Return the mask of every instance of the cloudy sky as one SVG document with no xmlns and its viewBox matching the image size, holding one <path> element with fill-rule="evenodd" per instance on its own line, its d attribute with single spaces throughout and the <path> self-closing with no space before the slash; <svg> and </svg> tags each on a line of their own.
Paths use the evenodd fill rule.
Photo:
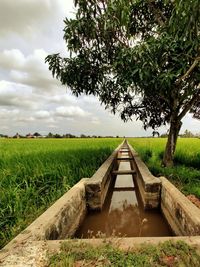
<svg viewBox="0 0 200 267">
<path fill-rule="evenodd" d="M 73 7 L 73 0 L 0 0 L 0 133 L 14 135 L 17 131 L 21 134 L 33 133 L 37 131 L 44 135 L 50 132 L 64 134 L 62 133 L 84 134 L 132 136 L 144 136 L 152 134 L 152 130 L 144 131 L 140 122 L 133 121 L 124 124 L 117 115 L 112 115 L 101 106 L 96 98 L 83 96 L 76 98 L 64 87 L 55 79 L 53 79 L 47 65 L 43 62 L 47 54 L 61 52 L 63 56 L 68 54 L 63 39 L 63 19 L 67 16 L 72 16 L 75 11 Z M 200 122 L 193 119 L 188 115 L 184 120 L 182 131 L 188 129 L 194 132 L 200 132 Z M 161 128 L 160 132 L 166 131 L 166 128 Z"/>
</svg>

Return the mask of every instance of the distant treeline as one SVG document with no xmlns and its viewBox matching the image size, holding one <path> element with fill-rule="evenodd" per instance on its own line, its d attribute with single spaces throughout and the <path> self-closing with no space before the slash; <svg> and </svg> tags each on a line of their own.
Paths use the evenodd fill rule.
<svg viewBox="0 0 200 267">
<path fill-rule="evenodd" d="M 190 131 L 186 129 L 183 134 L 179 134 L 179 137 L 188 138 L 200 138 L 200 133 L 195 134 Z M 166 138 L 168 135 L 168 133 L 163 133 L 165 134 L 161 134 L 160 137 L 162 138 Z"/>
<path fill-rule="evenodd" d="M 17 133 L 13 136 L 3 135 L 5 134 L 0 134 L 0 138 L 17 138 L 15 139 L 22 138 L 119 138 L 119 136 L 111 136 L 89 135 L 82 134 L 79 136 L 74 135 L 69 133 L 61 135 L 61 134 L 56 133 L 54 134 L 50 132 L 46 135 L 43 135 L 37 132 L 33 133 L 35 134 L 28 133 L 30 134 L 22 135 L 18 133 Z"/>
<path fill-rule="evenodd" d="M 30 134 L 22 135 L 18 133 L 17 133 L 13 136 L 3 135 L 5 134 L 0 134 L 0 138 L 126 138 L 123 136 L 108 136 L 92 135 L 88 135 L 82 134 L 79 136 L 74 135 L 69 133 L 65 134 L 60 134 L 56 133 L 54 134 L 50 132 L 46 135 L 43 135 L 37 132 L 33 133 L 35 134 L 28 133 Z M 195 134 L 190 131 L 186 129 L 183 134 L 179 134 L 179 137 L 190 138 L 200 138 L 200 133 L 196 134 Z M 145 136 L 144 138 L 158 137 L 162 138 L 166 138 L 168 135 L 168 133 L 164 133 L 160 134 L 158 133 L 160 132 L 154 131 L 152 132 L 152 136 Z"/>
</svg>

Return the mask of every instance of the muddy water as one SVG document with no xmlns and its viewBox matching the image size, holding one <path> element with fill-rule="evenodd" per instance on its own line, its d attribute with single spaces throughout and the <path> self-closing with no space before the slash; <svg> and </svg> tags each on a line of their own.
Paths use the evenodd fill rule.
<svg viewBox="0 0 200 267">
<path fill-rule="evenodd" d="M 130 237 L 147 236 L 145 237 L 154 236 L 169 236 L 173 235 L 173 234 L 165 219 L 159 211 L 144 211 L 141 199 L 138 193 L 137 187 L 135 185 L 132 175 L 117 175 L 116 179 L 111 187 L 103 208 L 101 212 L 89 212 L 85 219 L 83 223 L 78 230 L 76 234 L 76 238 L 89 238 L 94 236 L 98 237 L 104 236 L 109 237 L 113 235 L 116 236 L 125 236 Z"/>
</svg>

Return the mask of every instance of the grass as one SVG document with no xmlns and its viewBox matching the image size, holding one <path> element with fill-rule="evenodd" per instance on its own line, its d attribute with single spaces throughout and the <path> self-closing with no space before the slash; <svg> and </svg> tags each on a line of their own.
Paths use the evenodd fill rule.
<svg viewBox="0 0 200 267">
<path fill-rule="evenodd" d="M 49 266 L 52 267 L 94 266 L 105 267 L 109 266 L 118 267 L 156 267 L 160 266 L 177 267 L 194 267 L 199 266 L 200 257 L 197 251 L 192 247 L 181 241 L 174 243 L 167 241 L 158 245 L 150 245 L 144 244 L 140 247 L 131 250 L 125 251 L 115 248 L 108 243 L 96 247 L 89 244 L 84 243 L 72 242 L 63 243 L 60 253 L 55 255 L 50 258 Z"/>
<path fill-rule="evenodd" d="M 196 138 L 179 138 L 177 143 L 177 147 L 174 159 L 175 166 L 171 168 L 165 168 L 161 167 L 161 163 L 166 143 L 166 139 L 162 138 L 132 138 L 128 140 L 130 143 L 140 155 L 147 165 L 152 173 L 156 176 L 164 175 L 180 189 L 183 193 L 188 194 L 193 194 L 200 198 L 200 143 L 200 139 Z"/>
<path fill-rule="evenodd" d="M 123 139 L 64 139 L 60 140 L 54 139 L 43 139 L 24 140 L 0 139 L 0 249 L 4 245 L 21 231 L 46 209 L 57 199 L 82 178 L 87 177 L 91 177 L 96 170 L 117 146 Z"/>
</svg>

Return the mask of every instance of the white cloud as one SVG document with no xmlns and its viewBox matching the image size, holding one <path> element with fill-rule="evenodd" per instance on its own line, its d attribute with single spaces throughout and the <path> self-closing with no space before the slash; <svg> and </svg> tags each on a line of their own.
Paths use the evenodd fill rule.
<svg viewBox="0 0 200 267">
<path fill-rule="evenodd" d="M 5 125 L 2 126 L 1 124 L 1 130 L 9 130 L 9 127 Z"/>
<path fill-rule="evenodd" d="M 59 128 L 59 126 L 54 124 L 51 124 L 47 126 L 50 128 L 56 128 L 54 129 Z"/>
<path fill-rule="evenodd" d="M 97 97 L 91 95 L 89 96 L 86 95 L 82 97 L 83 102 L 87 103 L 88 104 L 99 104 L 99 101 Z"/>
<path fill-rule="evenodd" d="M 10 119 L 14 117 L 14 118 L 19 114 L 19 110 L 18 109 L 10 110 L 3 108 L 1 108 L 0 111 L 0 118 L 3 119 Z"/>
<path fill-rule="evenodd" d="M 14 49 L 8 50 L 6 49 L 0 53 L 0 67 L 6 69 L 21 69 L 25 62 L 25 58 L 22 52 L 18 49 Z"/>
<path fill-rule="evenodd" d="M 37 103 L 34 103 L 33 99 L 31 97 L 32 93 L 32 89 L 29 87 L 23 85 L 10 82 L 2 80 L 1 82 L 0 80 L 0 106 L 22 107 L 29 108 L 37 108 Z"/>
<path fill-rule="evenodd" d="M 50 117 L 50 112 L 45 110 L 39 110 L 41 111 L 37 111 L 35 114 L 35 117 L 39 119 L 46 119 Z"/>
<path fill-rule="evenodd" d="M 93 124 L 95 124 L 98 125 L 102 123 L 100 121 L 99 118 L 95 117 L 92 117 L 91 122 Z"/>
<path fill-rule="evenodd" d="M 24 34 L 30 36 L 38 28 L 41 23 L 45 23 L 45 21 L 51 17 L 55 17 L 56 12 L 52 9 L 59 8 L 59 5 L 53 4 L 53 0 L 25 0 L 19 0 L 15 1 L 11 0 L 1 0 L 0 17 L 0 23 L 1 27 L 0 29 L 0 33 L 5 35 L 11 32 L 15 32 L 19 34 Z"/>
<path fill-rule="evenodd" d="M 73 117 L 85 117 L 89 115 L 90 114 L 79 107 L 77 106 L 67 106 L 69 107 L 63 106 L 61 106 L 56 108 L 55 115 L 59 117 L 64 117 L 68 118 Z"/>
<path fill-rule="evenodd" d="M 64 94 L 55 95 L 51 97 L 49 97 L 49 101 L 53 103 L 60 104 L 68 104 L 66 103 L 77 104 L 78 102 L 78 98 L 74 96 L 67 92 Z"/>
<path fill-rule="evenodd" d="M 0 53 L 0 68 L 8 70 L 8 74 L 11 80 L 17 83 L 32 86 L 34 90 L 38 90 L 42 92 L 56 90 L 60 84 L 57 80 L 53 78 L 48 68 L 47 64 L 45 64 L 45 58 L 47 54 L 43 49 L 37 49 L 33 51 L 33 53 L 26 56 L 18 49 L 13 49 L 11 50 L 5 50 Z"/>
<path fill-rule="evenodd" d="M 15 70 L 27 72 L 33 72 L 37 73 L 40 71 L 48 71 L 48 66 L 44 62 L 47 55 L 46 51 L 43 49 L 36 49 L 30 54 L 26 56 L 24 54 L 21 50 L 17 49 L 12 49 L 8 50 L 6 49 L 1 52 L 0 53 L 0 67 L 6 69 L 11 70 Z"/>
<path fill-rule="evenodd" d="M 15 122 L 20 123 L 27 123 L 25 124 L 30 123 L 31 123 L 35 121 L 35 118 L 32 116 L 27 116 L 27 114 L 21 114 L 17 119 L 17 121 Z"/>
</svg>

